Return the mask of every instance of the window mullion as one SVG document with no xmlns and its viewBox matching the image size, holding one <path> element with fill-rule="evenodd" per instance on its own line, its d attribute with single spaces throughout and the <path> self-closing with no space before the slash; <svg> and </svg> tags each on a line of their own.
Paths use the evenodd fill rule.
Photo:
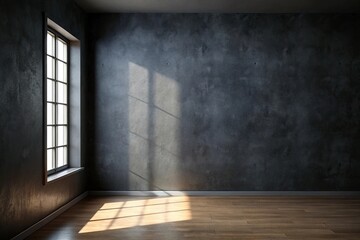
<svg viewBox="0 0 360 240">
<path fill-rule="evenodd" d="M 57 43 L 57 36 L 55 33 L 55 41 L 54 45 L 55 51 L 54 55 L 55 57 L 54 61 L 55 61 L 54 67 L 55 73 L 54 78 L 57 79 Z M 55 82 L 55 94 L 54 98 L 55 106 L 55 123 L 56 125 L 58 121 L 57 116 L 58 105 L 57 102 L 57 82 Z M 57 149 L 54 149 L 55 153 L 55 159 L 54 157 L 55 163 L 55 172 L 57 171 L 58 165 L 57 153 Z M 55 146 L 57 146 L 58 145 L 57 140 L 57 128 L 55 125 L 55 135 L 54 133 L 55 139 Z"/>
<path fill-rule="evenodd" d="M 66 105 L 67 113 L 66 121 L 67 127 L 66 144 L 68 145 L 66 148 L 66 165 L 69 166 L 69 154 L 70 136 L 70 127 L 69 129 L 70 121 L 70 109 L 69 105 L 70 99 L 70 73 L 69 69 L 70 59 L 70 48 L 68 43 L 66 43 L 67 46 L 66 51 L 67 49 L 66 56 L 66 81 Z"/>
</svg>

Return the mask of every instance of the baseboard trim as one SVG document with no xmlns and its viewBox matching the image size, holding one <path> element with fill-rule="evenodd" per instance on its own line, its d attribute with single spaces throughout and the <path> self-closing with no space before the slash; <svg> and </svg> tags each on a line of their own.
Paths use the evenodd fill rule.
<svg viewBox="0 0 360 240">
<path fill-rule="evenodd" d="M 98 196 L 137 196 L 141 197 L 146 196 L 208 196 L 360 196 L 360 191 L 89 191 L 89 195 Z"/>
<path fill-rule="evenodd" d="M 88 195 L 88 192 L 85 192 L 58 209 L 53 212 L 47 216 L 31 226 L 13 238 L 11 239 L 14 240 L 20 240 L 24 239 L 29 236 L 37 230 L 39 229 L 51 221 L 70 208 L 83 199 Z"/>
</svg>

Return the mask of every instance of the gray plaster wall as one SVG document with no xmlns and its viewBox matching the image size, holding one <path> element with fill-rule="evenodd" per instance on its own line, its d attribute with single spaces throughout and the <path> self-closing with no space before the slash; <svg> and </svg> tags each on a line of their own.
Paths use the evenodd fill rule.
<svg viewBox="0 0 360 240">
<path fill-rule="evenodd" d="M 90 16 L 89 33 L 91 60 L 89 69 L 91 74 L 89 92 L 93 97 L 88 103 L 93 109 L 87 116 L 91 118 L 89 137 L 89 190 L 96 190 L 360 190 L 360 15 L 317 14 L 95 14 Z"/>
<path fill-rule="evenodd" d="M 85 44 L 85 30 L 86 16 L 80 8 L 70 0 L 25 0 L 9 1 L 5 0 L 0 2 L 0 115 L 0 233 L 1 239 L 10 239 L 85 191 L 86 187 L 86 176 L 84 172 L 72 175 L 55 182 L 43 185 L 43 87 L 43 12 L 46 11 L 47 16 L 66 29 L 79 39 Z M 84 78 L 86 72 L 84 63 L 81 70 Z"/>
</svg>

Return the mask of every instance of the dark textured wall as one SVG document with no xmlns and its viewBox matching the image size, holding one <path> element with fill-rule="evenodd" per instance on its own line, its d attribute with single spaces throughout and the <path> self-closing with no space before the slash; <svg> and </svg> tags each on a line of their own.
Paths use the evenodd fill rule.
<svg viewBox="0 0 360 240">
<path fill-rule="evenodd" d="M 90 140 L 92 144 L 89 181 L 91 190 L 325 190 L 360 190 L 360 19 L 360 15 L 286 15 L 230 14 L 224 15 L 202 14 L 141 14 L 103 15 L 91 15 L 90 31 L 92 59 L 90 65 L 92 84 L 89 90 L 94 99 L 88 103 L 94 110 L 90 113 L 92 130 Z"/>
<path fill-rule="evenodd" d="M 43 185 L 43 148 L 42 144 L 43 136 L 42 92 L 43 76 L 43 11 L 46 10 L 48 17 L 68 30 L 82 41 L 85 36 L 85 24 L 86 18 L 84 14 L 72 1 L 52 0 L 26 0 L 21 1 L 1 1 L 0 8 L 0 113 L 0 233 L 1 239 L 8 239 L 16 235 L 85 191 L 85 173 L 75 174 L 52 183 Z M 81 71 L 85 74 L 85 64 Z"/>
</svg>

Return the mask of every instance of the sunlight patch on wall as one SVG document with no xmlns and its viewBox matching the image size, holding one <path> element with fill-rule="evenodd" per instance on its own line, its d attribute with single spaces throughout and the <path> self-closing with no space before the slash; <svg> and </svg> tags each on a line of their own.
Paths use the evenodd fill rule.
<svg viewBox="0 0 360 240">
<path fill-rule="evenodd" d="M 169 115 L 175 117 L 173 118 L 179 119 L 181 114 L 180 92 L 180 88 L 179 83 L 175 80 L 159 73 L 155 72 L 154 77 L 154 92 L 156 93 L 154 97 L 154 104 L 160 112 L 161 110 Z"/>
<path fill-rule="evenodd" d="M 135 63 L 129 62 L 129 126 L 129 190 L 150 190 L 159 189 L 177 186 L 179 182 L 178 171 L 178 161 L 180 160 L 181 126 L 181 88 L 178 81 L 153 70 Z"/>
<path fill-rule="evenodd" d="M 144 138 L 148 138 L 149 108 L 148 102 L 149 90 L 149 71 L 145 68 L 139 65 L 130 62 L 129 65 L 129 126 L 130 132 L 134 133 Z"/>
<path fill-rule="evenodd" d="M 94 215 L 78 233 L 85 233 L 128 228 L 139 226 L 143 226 L 190 220 L 192 219 L 190 204 L 188 196 L 180 196 L 178 197 L 168 197 L 138 200 L 121 201 L 117 202 L 105 203 Z"/>
<path fill-rule="evenodd" d="M 148 164 L 149 146 L 148 142 L 149 126 L 149 107 L 148 103 L 149 91 L 149 71 L 144 67 L 129 61 L 129 92 L 128 96 L 129 108 L 129 152 L 129 189 L 147 190 L 148 186 L 147 180 L 148 176 Z"/>
<path fill-rule="evenodd" d="M 154 140 L 157 147 L 156 151 L 154 151 L 154 159 L 153 163 L 154 175 L 154 179 L 155 183 L 160 183 L 166 188 L 177 187 L 181 181 L 179 174 L 179 166 L 181 145 L 181 133 L 180 135 L 181 127 L 181 101 L 180 103 L 181 89 L 179 84 L 176 80 L 166 76 L 157 72 L 154 72 L 153 77 L 154 77 L 154 81 L 153 85 L 154 91 L 153 101 L 155 106 L 153 110 L 153 115 L 155 119 L 154 124 Z"/>
<path fill-rule="evenodd" d="M 129 62 L 129 95 L 147 103 L 149 98 L 149 73 L 148 69 L 132 62 Z"/>
<path fill-rule="evenodd" d="M 155 124 L 155 128 L 156 144 L 164 148 L 171 153 L 175 155 L 179 155 L 180 131 L 180 122 L 179 118 L 181 111 L 180 106 L 180 89 L 178 83 L 174 80 L 163 75 L 155 72 L 154 79 L 154 104 L 156 107 L 154 110 Z"/>
</svg>

